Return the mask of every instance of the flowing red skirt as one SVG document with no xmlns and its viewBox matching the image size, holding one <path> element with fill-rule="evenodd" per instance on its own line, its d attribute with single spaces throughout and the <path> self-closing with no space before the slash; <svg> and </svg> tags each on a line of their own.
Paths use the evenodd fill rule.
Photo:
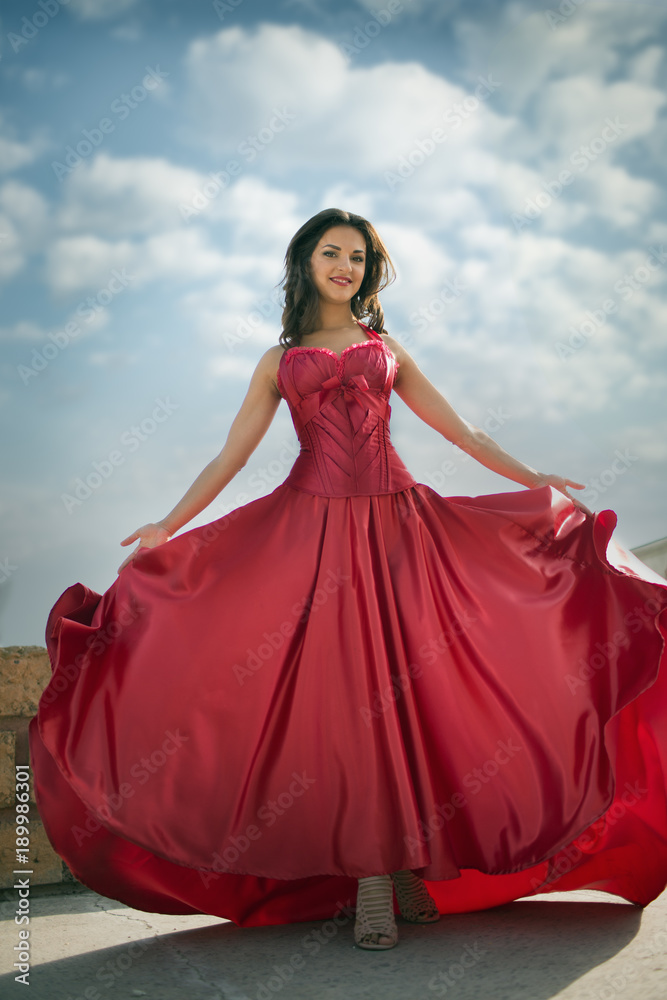
<svg viewBox="0 0 667 1000">
<path fill-rule="evenodd" d="M 592 887 L 646 906 L 667 885 L 667 671 L 664 666 L 667 584 L 610 538 L 617 520 L 611 510 L 589 517 L 550 487 L 472 498 L 443 498 L 423 483 L 390 495 L 319 497 L 282 484 L 270 494 L 153 549 L 142 549 L 102 596 L 79 583 L 66 589 L 49 614 L 46 639 L 54 673 L 30 725 L 30 748 L 38 807 L 51 843 L 80 881 L 102 894 L 149 912 L 215 914 L 245 926 L 329 918 L 356 898 L 356 878 L 408 868 L 423 876 L 442 913 L 488 908 L 533 893 Z"/>
</svg>

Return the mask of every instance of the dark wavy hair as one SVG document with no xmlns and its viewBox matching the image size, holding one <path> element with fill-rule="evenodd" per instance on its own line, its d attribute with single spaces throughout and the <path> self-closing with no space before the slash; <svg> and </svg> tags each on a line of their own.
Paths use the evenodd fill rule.
<svg viewBox="0 0 667 1000">
<path fill-rule="evenodd" d="M 278 342 L 286 348 L 300 344 L 301 338 L 317 328 L 319 315 L 319 295 L 310 275 L 310 258 L 322 235 L 330 228 L 343 224 L 363 233 L 366 247 L 366 265 L 362 284 L 350 303 L 353 315 L 378 333 L 384 333 L 384 314 L 377 294 L 395 279 L 396 273 L 387 250 L 372 224 L 359 215 L 336 208 L 329 208 L 321 211 L 308 220 L 292 237 L 285 255 L 285 275 L 279 284 L 284 289 L 285 303 L 282 314 L 282 331 Z"/>
</svg>

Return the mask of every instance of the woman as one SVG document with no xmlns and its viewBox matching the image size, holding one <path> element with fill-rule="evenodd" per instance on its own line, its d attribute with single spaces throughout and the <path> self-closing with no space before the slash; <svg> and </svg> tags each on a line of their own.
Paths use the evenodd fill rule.
<svg viewBox="0 0 667 1000">
<path fill-rule="evenodd" d="M 39 809 L 54 846 L 90 887 L 148 911 L 218 913 L 244 925 L 328 916 L 352 878 L 357 882 L 355 942 L 364 949 L 386 949 L 397 943 L 392 889 L 404 919 L 428 923 L 453 909 L 474 909 L 544 889 L 595 885 L 645 904 L 667 881 L 664 780 L 657 759 L 667 759 L 664 707 L 661 622 L 667 598 L 665 582 L 610 542 L 614 516 L 594 516 L 568 492 L 584 484 L 539 472 L 511 457 L 485 432 L 459 417 L 397 340 L 385 333 L 378 294 L 394 274 L 389 256 L 373 226 L 359 215 L 328 208 L 304 224 L 287 247 L 283 328 L 279 343 L 262 355 L 224 446 L 167 516 L 136 529 L 120 544 L 140 543 L 120 566 L 118 579 L 102 597 L 77 584 L 64 592 L 50 614 L 46 636 L 54 673 L 30 729 Z M 392 388 L 421 419 L 482 464 L 529 489 L 490 497 L 445 499 L 413 478 L 389 441 L 389 398 Z M 282 397 L 287 400 L 302 450 L 280 487 L 208 525 L 171 537 L 215 498 L 247 462 L 269 427 Z M 650 786 L 631 805 L 625 788 L 637 774 Z M 637 728 L 650 735 L 651 753 L 643 758 Z M 656 866 L 648 879 L 645 869 L 649 846 Z M 641 815 L 643 844 L 634 843 Z"/>
</svg>

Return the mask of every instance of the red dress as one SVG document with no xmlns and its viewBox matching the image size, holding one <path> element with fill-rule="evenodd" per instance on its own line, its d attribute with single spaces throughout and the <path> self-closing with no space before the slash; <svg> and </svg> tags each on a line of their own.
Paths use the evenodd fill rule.
<svg viewBox="0 0 667 1000">
<path fill-rule="evenodd" d="M 150 912 L 215 914 L 246 926 L 328 918 L 356 897 L 356 878 L 406 868 L 423 875 L 442 913 L 485 908 L 540 891 L 596 888 L 644 905 L 660 895 L 667 882 L 667 669 L 659 670 L 667 624 L 667 584 L 611 540 L 616 517 L 610 510 L 589 517 L 551 487 L 478 497 L 443 497 L 413 478 L 390 443 L 389 400 L 398 365 L 379 335 L 364 327 L 368 339 L 337 354 L 326 348 L 292 347 L 280 358 L 279 381 L 302 447 L 286 480 L 269 494 L 153 549 L 143 548 L 102 596 L 79 583 L 66 589 L 49 614 L 46 639 L 54 673 L 29 729 L 38 806 L 50 840 L 79 880 L 104 895 Z"/>
</svg>

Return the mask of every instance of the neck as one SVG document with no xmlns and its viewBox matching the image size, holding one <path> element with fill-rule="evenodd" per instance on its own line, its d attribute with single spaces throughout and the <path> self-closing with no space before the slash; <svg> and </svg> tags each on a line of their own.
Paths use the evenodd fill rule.
<svg viewBox="0 0 667 1000">
<path fill-rule="evenodd" d="M 322 330 L 335 329 L 340 329 L 357 325 L 357 321 L 353 314 L 349 303 L 336 304 L 324 302 L 320 299 L 318 329 Z"/>
</svg>

